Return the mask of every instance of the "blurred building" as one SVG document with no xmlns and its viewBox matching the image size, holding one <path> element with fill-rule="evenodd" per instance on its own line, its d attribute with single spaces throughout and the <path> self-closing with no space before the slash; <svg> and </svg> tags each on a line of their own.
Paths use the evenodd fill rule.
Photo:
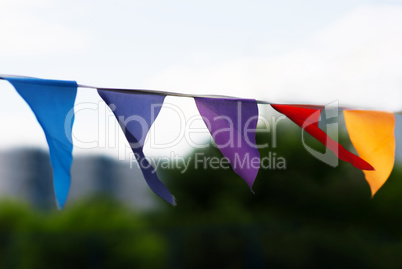
<svg viewBox="0 0 402 269">
<path fill-rule="evenodd" d="M 130 169 L 129 164 L 101 156 L 76 156 L 72 165 L 71 174 L 72 179 L 70 191 L 67 203 L 71 203 L 84 198 L 96 195 L 111 196 L 131 207 L 138 209 L 145 209 L 153 206 L 155 195 L 151 193 L 144 180 L 140 171 L 134 168 Z M 53 188 L 52 170 L 48 153 L 38 149 L 18 149 L 0 152 L 0 199 L 5 198 L 20 199 L 40 208 L 53 208 L 55 205 L 55 200 Z"/>
<path fill-rule="evenodd" d="M 396 145 L 396 161 L 399 161 L 397 162 L 402 163 L 402 115 L 398 114 L 395 114 L 395 121 L 396 119 L 395 126 Z"/>
<path fill-rule="evenodd" d="M 0 153 L 0 193 L 1 197 L 8 197 L 12 198 L 17 197 L 20 199 L 31 202 L 36 206 L 43 207 L 47 207 L 52 203 L 54 203 L 54 198 L 52 178 L 52 174 L 49 157 L 45 152 L 39 150 L 29 149 L 18 149 L 16 150 Z"/>
</svg>

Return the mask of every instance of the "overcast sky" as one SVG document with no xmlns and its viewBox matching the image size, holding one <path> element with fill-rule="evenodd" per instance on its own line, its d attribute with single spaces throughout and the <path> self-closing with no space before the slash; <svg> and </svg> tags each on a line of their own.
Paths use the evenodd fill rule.
<svg viewBox="0 0 402 269">
<path fill-rule="evenodd" d="M 152 1 L 110 1 L 0 0 L 0 74 L 26 75 L 44 78 L 77 80 L 81 84 L 110 87 L 142 88 L 204 94 L 219 94 L 253 98 L 282 103 L 309 103 L 326 104 L 338 99 L 341 105 L 362 108 L 402 111 L 402 1 L 368 1 L 358 0 L 324 1 Z M 0 127 L 0 148 L 28 145 L 46 147 L 43 133 L 29 108 L 8 83 L 0 80 Z M 115 136 L 108 126 L 115 123 L 101 122 L 103 117 L 107 122 L 110 115 L 94 90 L 80 89 L 77 100 L 80 109 L 74 130 L 75 139 L 86 142 L 95 141 L 96 147 L 80 149 L 75 148 L 75 152 L 101 152 L 117 156 L 121 143 L 113 144 Z M 155 125 L 157 130 L 166 130 L 167 123 L 174 134 L 181 120 L 171 111 L 164 109 Z M 190 99 L 168 97 L 165 102 L 182 106 L 187 119 L 196 114 L 194 102 Z M 169 140 L 165 132 L 160 138 Z"/>
</svg>

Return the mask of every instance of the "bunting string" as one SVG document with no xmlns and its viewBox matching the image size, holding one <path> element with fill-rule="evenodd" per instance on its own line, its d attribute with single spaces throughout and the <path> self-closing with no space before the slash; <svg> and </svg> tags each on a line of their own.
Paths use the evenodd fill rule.
<svg viewBox="0 0 402 269">
<path fill-rule="evenodd" d="M 160 95 L 169 96 L 183 97 L 192 98 L 205 98 L 228 99 L 232 99 L 239 100 L 243 98 L 233 96 L 221 95 L 207 94 L 209 95 L 201 94 L 191 94 L 183 93 L 168 91 L 152 90 L 146 89 L 139 89 L 117 88 L 112 88 L 92 86 L 91 85 L 77 84 L 78 88 L 84 88 L 89 89 L 121 92 L 132 93 L 144 93 Z M 26 78 L 41 79 L 36 77 L 13 75 L 8 75 L 0 74 L 0 79 L 3 80 L 7 77 Z M 257 104 L 264 105 L 281 104 L 279 103 L 256 99 L 253 99 L 257 102 Z M 291 104 L 297 106 L 308 108 L 313 108 L 322 107 L 322 106 L 314 104 Z M 339 109 L 342 110 L 357 110 L 355 109 L 364 110 L 368 110 L 370 109 L 345 106 L 340 106 Z M 388 111 L 394 114 L 402 114 L 402 110 L 398 111 Z"/>
<path fill-rule="evenodd" d="M 70 186 L 70 171 L 73 158 L 72 153 L 72 128 L 74 121 L 74 115 L 67 127 L 64 123 L 68 112 L 73 109 L 78 88 L 96 89 L 99 95 L 111 109 L 122 129 L 139 164 L 145 180 L 151 189 L 159 196 L 173 205 L 177 204 L 175 198 L 160 180 L 152 165 L 148 162 L 143 151 L 145 137 L 160 111 L 166 96 L 173 96 L 194 98 L 196 106 L 215 143 L 223 155 L 229 162 L 234 172 L 242 178 L 253 192 L 252 187 L 260 167 L 260 156 L 255 138 L 258 118 L 258 105 L 269 105 L 278 112 L 283 114 L 333 152 L 339 159 L 351 163 L 354 167 L 363 170 L 373 196 L 385 182 L 393 169 L 395 156 L 395 114 L 402 114 L 402 111 L 391 113 L 382 111 L 360 110 L 343 107 L 335 109 L 343 110 L 348 134 L 359 155 L 353 154 L 327 135 L 325 129 L 321 129 L 318 124 L 320 116 L 325 116 L 325 106 L 302 104 L 276 104 L 265 101 L 217 95 L 198 95 L 140 89 L 103 88 L 77 84 L 75 81 L 51 80 L 23 76 L 7 75 L 0 75 L 0 79 L 8 81 L 31 108 L 43 130 L 48 143 L 52 168 L 56 202 L 61 210 L 67 199 Z M 236 159 L 248 159 L 246 165 L 236 165 Z M 144 124 L 137 121 L 127 120 L 133 117 L 140 117 Z M 234 131 L 229 134 L 229 129 Z"/>
</svg>

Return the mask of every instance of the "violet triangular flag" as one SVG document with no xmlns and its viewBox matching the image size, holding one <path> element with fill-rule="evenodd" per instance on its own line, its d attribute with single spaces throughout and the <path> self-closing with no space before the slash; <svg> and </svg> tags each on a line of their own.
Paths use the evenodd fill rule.
<svg viewBox="0 0 402 269">
<path fill-rule="evenodd" d="M 53 171 L 53 178 L 56 201 L 60 210 L 64 205 L 68 196 L 71 181 L 70 172 L 72 161 L 72 152 L 73 148 L 72 141 L 72 128 L 74 120 L 74 111 L 73 109 L 77 92 L 77 83 L 74 81 L 68 81 L 50 80 L 30 78 L 8 78 L 3 78 L 9 81 L 28 104 L 31 108 L 44 131 L 49 146 L 50 158 Z"/>
<path fill-rule="evenodd" d="M 136 92 L 118 92 L 98 89 L 98 93 L 112 110 L 118 121 L 129 143 L 141 169 L 144 177 L 148 185 L 155 193 L 168 202 L 174 205 L 175 201 L 174 197 L 163 183 L 159 179 L 155 171 L 146 158 L 143 152 L 143 148 L 146 136 L 150 128 L 160 111 L 165 97 L 164 95 L 135 93 Z"/>
<path fill-rule="evenodd" d="M 221 153 L 226 157 L 231 165 L 234 172 L 244 179 L 252 191 L 252 186 L 257 175 L 260 165 L 260 156 L 257 147 L 255 137 L 255 132 L 258 120 L 258 108 L 256 100 L 246 99 L 232 99 L 210 98 L 194 98 L 197 107 L 208 129 Z"/>
</svg>

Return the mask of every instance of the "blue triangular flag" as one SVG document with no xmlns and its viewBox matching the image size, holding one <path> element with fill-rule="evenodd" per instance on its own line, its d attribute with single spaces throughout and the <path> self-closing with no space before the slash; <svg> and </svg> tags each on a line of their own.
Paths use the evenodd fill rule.
<svg viewBox="0 0 402 269">
<path fill-rule="evenodd" d="M 10 82 L 31 108 L 44 131 L 49 146 L 50 158 L 53 171 L 54 190 L 57 204 L 60 210 L 64 205 L 68 195 L 71 181 L 70 172 L 72 161 L 72 152 L 73 148 L 72 141 L 72 128 L 74 120 L 74 113 L 73 109 L 77 91 L 77 83 L 74 81 L 68 81 L 50 80 L 31 78 L 15 78 L 3 77 Z M 66 120 L 67 114 L 72 116 Z"/>
<path fill-rule="evenodd" d="M 164 95 L 150 94 L 146 94 L 131 92 L 119 92 L 98 89 L 98 93 L 112 110 L 116 117 L 129 143 L 141 169 L 144 177 L 148 185 L 155 193 L 168 202 L 175 205 L 175 201 L 174 197 L 163 183 L 159 179 L 155 171 L 146 158 L 143 152 L 143 148 L 146 136 L 152 124 L 158 115 L 162 106 L 165 97 Z"/>
</svg>

